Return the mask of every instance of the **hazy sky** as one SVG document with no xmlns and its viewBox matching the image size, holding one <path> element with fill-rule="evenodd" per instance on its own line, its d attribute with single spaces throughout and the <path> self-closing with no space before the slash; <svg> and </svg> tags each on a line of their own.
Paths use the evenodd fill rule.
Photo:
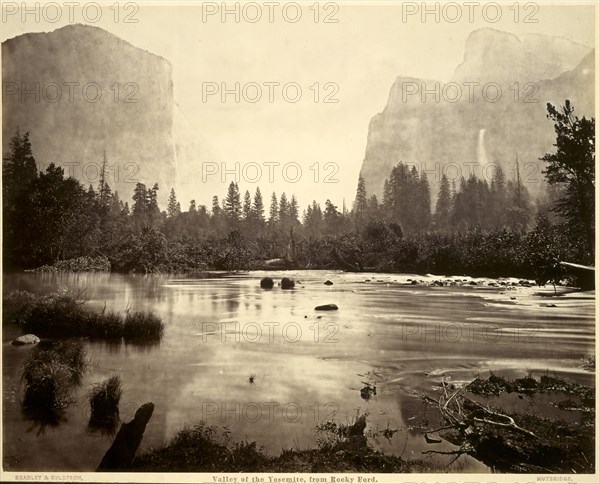
<svg viewBox="0 0 600 484">
<path fill-rule="evenodd" d="M 366 144 L 369 120 L 384 108 L 391 85 L 398 75 L 448 80 L 462 59 L 465 40 L 470 32 L 485 26 L 521 35 L 531 33 L 557 35 L 593 47 L 596 43 L 594 7 L 570 4 L 565 7 L 520 3 L 518 20 L 512 2 L 504 2 L 500 20 L 496 22 L 486 21 L 483 12 L 486 2 L 476 2 L 471 22 L 468 5 L 459 1 L 461 19 L 451 23 L 458 10 L 440 6 L 439 22 L 432 14 L 422 21 L 419 2 L 401 8 L 400 2 L 320 4 L 319 21 L 315 23 L 313 2 L 300 2 L 302 16 L 298 22 L 285 21 L 284 8 L 288 19 L 293 19 L 298 10 L 288 2 L 273 2 L 273 23 L 269 21 L 269 7 L 262 5 L 260 21 L 251 23 L 258 10 L 252 6 L 241 12 L 239 24 L 231 14 L 222 23 L 220 3 L 204 2 L 204 9 L 217 8 L 218 12 L 203 19 L 203 8 L 197 1 L 183 4 L 138 3 L 139 10 L 121 8 L 118 23 L 114 18 L 114 10 L 105 9 L 99 22 L 86 22 L 80 7 L 73 9 L 75 22 L 102 27 L 136 46 L 162 56 L 173 64 L 175 100 L 201 135 L 210 142 L 223 161 L 231 168 L 235 162 L 297 162 L 304 172 L 296 184 L 285 183 L 279 168 L 275 168 L 275 184 L 268 183 L 266 167 L 260 185 L 264 195 L 274 190 L 298 194 L 302 207 L 314 198 L 323 203 L 328 197 L 341 207 L 343 196 L 350 209 Z M 66 8 L 56 23 L 46 22 L 42 13 L 39 23 L 32 15 L 23 20 L 19 13 L 2 19 L 2 40 L 27 32 L 49 31 L 70 23 Z M 234 101 L 233 94 L 223 104 L 218 94 L 203 100 L 202 83 L 226 83 L 231 89 L 237 81 L 247 88 L 246 97 L 255 97 L 256 91 L 251 83 L 256 83 L 262 87 L 262 99 L 255 103 Z M 298 103 L 286 102 L 281 87 L 287 83 L 297 83 L 303 90 Z M 337 183 L 323 184 L 325 163 L 334 163 L 338 166 Z M 212 193 L 204 193 L 199 179 L 198 203 L 209 203 Z M 274 103 L 268 101 L 269 89 L 264 83 L 281 83 L 273 89 Z M 124 23 L 124 16 L 131 12 L 138 23 Z M 323 97 L 328 94 L 339 103 L 323 103 Z M 314 182 L 315 170 L 315 162 L 320 167 L 319 182 Z M 295 87 L 289 85 L 287 93 L 290 99 L 296 95 Z M 243 190 L 256 186 L 242 181 L 239 186 Z M 315 102 L 315 83 L 319 83 L 319 102 Z M 413 8 L 419 9 L 416 15 L 402 16 Z M 487 9 L 488 19 L 493 19 L 495 8 Z M 323 23 L 327 14 L 338 23 Z M 3 10 L 9 4 L 20 6 L 21 2 L 3 2 Z M 524 22 L 527 14 L 538 23 Z"/>
</svg>

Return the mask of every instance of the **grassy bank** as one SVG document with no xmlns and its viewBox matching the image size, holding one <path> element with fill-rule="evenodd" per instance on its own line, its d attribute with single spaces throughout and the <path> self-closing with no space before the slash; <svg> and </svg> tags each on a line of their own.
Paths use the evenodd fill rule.
<svg viewBox="0 0 600 484">
<path fill-rule="evenodd" d="M 14 291 L 3 297 L 3 323 L 14 323 L 19 325 L 25 333 L 33 333 L 39 336 L 52 337 L 68 337 L 77 336 L 104 339 L 118 339 L 123 338 L 128 341 L 151 342 L 160 340 L 164 332 L 164 323 L 160 317 L 150 312 L 128 311 L 124 314 L 104 311 L 98 312 L 91 311 L 85 308 L 85 302 L 78 300 L 76 295 L 71 292 L 58 292 L 42 296 L 24 291 Z"/>
<path fill-rule="evenodd" d="M 320 425 L 316 429 L 320 436 L 318 447 L 304 450 L 293 449 L 283 450 L 279 456 L 270 456 L 261 448 L 257 448 L 256 442 L 231 442 L 228 432 L 219 433 L 216 427 L 207 425 L 203 422 L 192 427 L 184 428 L 167 444 L 159 448 L 151 448 L 145 453 L 136 457 L 130 470 L 138 472 L 378 472 L 382 473 L 401 472 L 432 472 L 436 470 L 430 463 L 419 460 L 406 460 L 401 457 L 382 453 L 373 449 L 368 440 L 369 433 L 365 431 L 367 415 L 363 414 L 356 417 L 351 423 L 345 424 L 326 422 Z"/>
</svg>

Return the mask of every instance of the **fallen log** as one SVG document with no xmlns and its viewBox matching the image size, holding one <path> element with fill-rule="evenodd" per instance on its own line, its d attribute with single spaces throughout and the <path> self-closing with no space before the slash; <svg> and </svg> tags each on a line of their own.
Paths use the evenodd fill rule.
<svg viewBox="0 0 600 484">
<path fill-rule="evenodd" d="M 590 290 L 595 288 L 595 267 L 589 266 L 561 261 L 560 260 L 559 264 L 565 271 L 572 274 L 576 276 L 579 284 L 582 289 L 588 289 Z"/>
<path fill-rule="evenodd" d="M 144 404 L 137 410 L 134 418 L 129 422 L 122 425 L 111 446 L 105 454 L 97 469 L 98 472 L 124 470 L 130 467 L 136 452 L 141 442 L 147 424 L 153 414 L 154 406 L 153 402 L 149 402 Z"/>
</svg>

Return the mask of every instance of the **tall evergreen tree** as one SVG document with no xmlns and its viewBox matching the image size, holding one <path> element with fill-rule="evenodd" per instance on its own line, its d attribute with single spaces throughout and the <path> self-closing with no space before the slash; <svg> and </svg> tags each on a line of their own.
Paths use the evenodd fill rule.
<svg viewBox="0 0 600 484">
<path fill-rule="evenodd" d="M 262 195 L 259 187 L 257 187 L 255 192 L 253 204 L 253 210 L 256 220 L 263 222 L 264 220 L 264 207 Z"/>
<path fill-rule="evenodd" d="M 299 209 L 297 199 L 295 195 L 296 194 L 292 195 L 291 199 L 289 203 L 289 218 L 292 224 L 295 225 L 299 223 L 298 217 L 299 215 Z"/>
<path fill-rule="evenodd" d="M 179 215 L 181 212 L 179 204 L 177 201 L 176 196 L 174 189 L 172 187 L 168 201 L 167 214 L 168 218 L 173 218 Z"/>
<path fill-rule="evenodd" d="M 325 209 L 323 213 L 324 232 L 328 234 L 337 234 L 341 221 L 341 215 L 338 211 L 336 207 L 328 198 L 325 203 Z"/>
<path fill-rule="evenodd" d="M 244 196 L 244 199 L 242 209 L 242 218 L 247 221 L 250 221 L 252 218 L 252 205 L 250 193 L 247 189 Z"/>
<path fill-rule="evenodd" d="M 526 231 L 532 220 L 533 210 L 529 191 L 519 178 L 517 181 L 509 180 L 507 184 L 507 205 L 506 216 L 508 226 L 514 231 Z"/>
<path fill-rule="evenodd" d="M 560 110 L 547 103 L 548 118 L 553 121 L 556 134 L 555 153 L 548 153 L 540 159 L 546 162 L 546 168 L 542 171 L 549 183 L 563 185 L 565 189 L 564 196 L 555 204 L 555 210 L 566 218 L 574 231 L 580 235 L 585 241 L 588 261 L 593 261 L 594 247 L 595 189 L 595 119 L 580 118 L 574 115 L 574 108 L 568 99 Z"/>
<path fill-rule="evenodd" d="M 21 136 L 18 126 L 14 135 L 11 139 L 9 155 L 3 158 L 3 174 L 2 181 L 3 203 L 3 257 L 5 268 L 12 266 L 25 266 L 28 255 L 29 238 L 33 236 L 31 232 L 31 223 L 27 215 L 33 210 L 30 194 L 31 189 L 38 176 L 28 132 Z"/>
<path fill-rule="evenodd" d="M 213 196 L 212 201 L 211 215 L 215 218 L 219 216 L 221 212 L 221 208 L 218 196 L 214 195 L 216 196 Z"/>
<path fill-rule="evenodd" d="M 277 197 L 274 191 L 272 194 L 269 215 L 269 226 L 273 226 L 277 223 L 278 219 L 279 210 Z"/>
<path fill-rule="evenodd" d="M 18 126 L 15 135 L 11 138 L 10 145 L 10 152 L 8 156 L 3 158 L 3 195 L 5 207 L 11 209 L 10 205 L 24 193 L 27 189 L 29 185 L 37 176 L 37 171 L 35 159 L 32 153 L 31 143 L 29 139 L 29 131 L 21 136 Z"/>
<path fill-rule="evenodd" d="M 431 223 L 431 191 L 427 175 L 424 170 L 422 171 L 418 183 L 416 199 L 416 217 L 415 223 L 419 230 L 427 230 Z"/>
<path fill-rule="evenodd" d="M 449 181 L 445 173 L 443 174 L 440 181 L 440 185 L 436 205 L 434 222 L 437 229 L 441 230 L 445 230 L 449 227 L 451 212 L 451 202 L 452 204 Z"/>
<path fill-rule="evenodd" d="M 283 224 L 288 222 L 289 218 L 289 204 L 285 192 L 283 192 L 280 197 L 278 217 L 279 217 L 279 222 Z"/>
<path fill-rule="evenodd" d="M 507 190 L 505 174 L 501 166 L 497 165 L 495 168 L 491 184 L 490 185 L 490 197 L 489 218 L 494 222 L 494 226 L 499 228 L 504 226 L 506 224 L 507 198 Z"/>
<path fill-rule="evenodd" d="M 361 226 L 365 220 L 367 209 L 367 194 L 365 185 L 365 181 L 363 177 L 359 176 L 357 188 L 356 195 L 353 207 L 353 211 L 355 223 L 357 226 Z"/>
<path fill-rule="evenodd" d="M 229 186 L 227 194 L 224 203 L 224 207 L 226 212 L 228 216 L 231 221 L 235 222 L 239 221 L 241 213 L 241 205 L 239 189 L 237 183 L 231 182 Z"/>
<path fill-rule="evenodd" d="M 158 203 L 158 192 L 159 188 L 158 183 L 155 183 L 152 188 L 146 191 L 147 199 L 147 209 L 148 225 L 152 227 L 156 227 L 159 223 L 161 215 Z"/>
<path fill-rule="evenodd" d="M 132 210 L 133 221 L 136 229 L 140 230 L 148 224 L 148 200 L 146 187 L 142 182 L 138 182 L 135 187 L 133 196 L 132 198 L 134 202 Z"/>
</svg>

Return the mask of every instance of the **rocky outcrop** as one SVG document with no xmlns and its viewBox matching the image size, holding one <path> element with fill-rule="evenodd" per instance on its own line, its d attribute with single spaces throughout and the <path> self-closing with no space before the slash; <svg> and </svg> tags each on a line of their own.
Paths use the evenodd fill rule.
<svg viewBox="0 0 600 484">
<path fill-rule="evenodd" d="M 3 121 L 3 153 L 8 152 L 10 140 L 17 128 L 30 132 L 33 151 L 40 170 L 52 163 L 63 166 L 67 175 L 71 174 L 85 185 L 97 187 L 104 150 L 107 156 L 107 180 L 113 191 L 117 190 L 123 199 L 130 201 L 136 181 L 152 186 L 156 181 L 159 185 L 159 200 L 163 206 L 172 186 L 185 209 L 188 200 L 200 197 L 197 192 L 203 161 L 219 162 L 207 142 L 192 126 L 175 101 L 171 64 L 168 60 L 139 48 L 98 27 L 74 24 L 49 32 L 23 34 L 2 43 Z"/>
<path fill-rule="evenodd" d="M 594 50 L 561 38 L 537 35 L 526 36 L 521 39 L 511 34 L 491 29 L 482 29 L 471 34 L 467 40 L 463 62 L 458 66 L 450 84 L 408 77 L 398 77 L 391 88 L 387 104 L 383 112 L 373 117 L 370 123 L 365 157 L 361 170 L 369 194 L 381 195 L 384 181 L 394 165 L 401 161 L 426 169 L 434 196 L 442 173 L 446 173 L 451 180 L 474 173 L 489 180 L 494 172 L 492 162 L 501 165 L 509 179 L 515 178 L 515 156 L 519 154 L 521 178 L 534 195 L 541 193 L 544 187 L 540 157 L 551 149 L 555 138 L 552 123 L 546 119 L 546 103 L 561 104 L 568 98 L 573 102 L 578 116 L 594 114 L 595 99 L 594 76 Z"/>
</svg>

